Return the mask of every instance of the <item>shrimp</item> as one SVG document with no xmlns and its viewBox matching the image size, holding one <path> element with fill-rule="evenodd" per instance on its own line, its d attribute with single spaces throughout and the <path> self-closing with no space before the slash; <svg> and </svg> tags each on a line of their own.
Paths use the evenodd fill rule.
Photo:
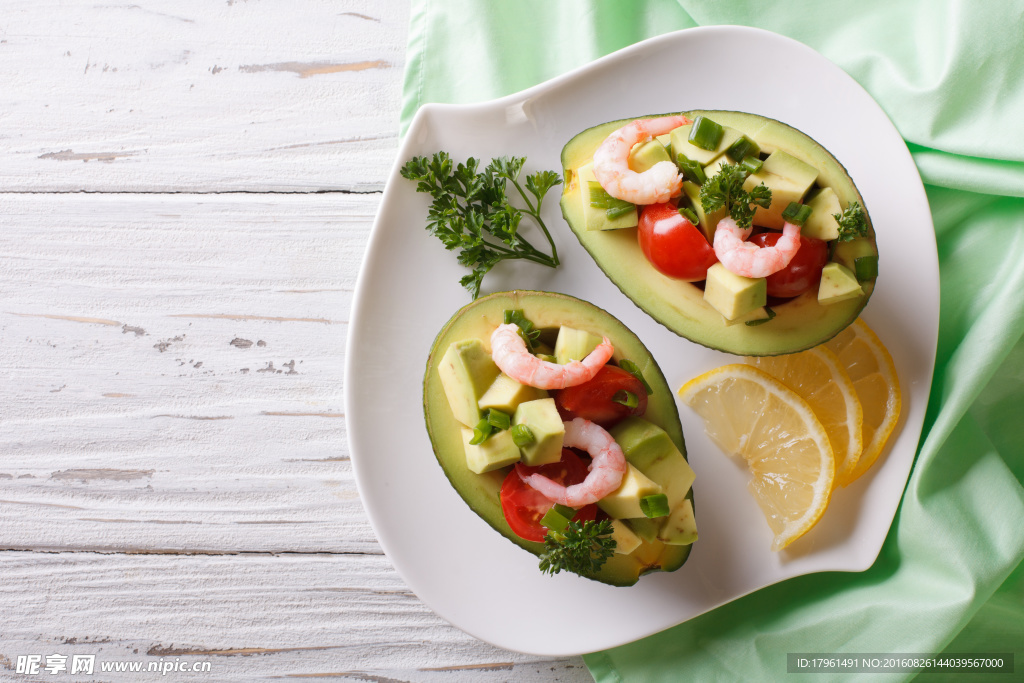
<svg viewBox="0 0 1024 683">
<path fill-rule="evenodd" d="M 515 324 L 504 324 L 498 326 L 491 335 L 492 357 L 498 368 L 512 379 L 532 387 L 548 390 L 560 389 L 581 384 L 593 378 L 612 356 L 614 348 L 607 337 L 582 361 L 574 360 L 564 365 L 544 361 L 529 352 Z"/>
<path fill-rule="evenodd" d="M 800 226 L 785 222 L 782 236 L 773 247 L 759 247 L 755 244 L 744 241 L 751 231 L 740 229 L 731 217 L 725 217 L 718 222 L 714 237 L 714 250 L 717 257 L 725 268 L 736 275 L 752 278 L 763 278 L 779 271 L 788 266 L 800 247 Z"/>
<path fill-rule="evenodd" d="M 594 153 L 593 171 L 598 181 L 607 193 L 613 197 L 635 204 L 651 204 L 667 202 L 671 197 L 679 194 L 682 187 L 682 177 L 676 164 L 671 161 L 661 161 L 642 173 L 638 173 L 628 168 L 628 156 L 633 146 L 637 143 L 668 132 L 680 126 L 692 123 L 687 117 L 678 115 L 649 119 L 637 119 L 610 134 Z"/>
<path fill-rule="evenodd" d="M 576 508 L 596 502 L 618 489 L 627 470 L 627 464 L 621 448 L 604 428 L 584 418 L 576 418 L 570 422 L 565 422 L 564 446 L 584 449 L 591 455 L 592 461 L 589 467 L 589 472 L 583 482 L 566 487 L 540 474 L 535 473 L 524 477 L 521 471 L 517 471 L 524 482 L 554 503 Z"/>
</svg>

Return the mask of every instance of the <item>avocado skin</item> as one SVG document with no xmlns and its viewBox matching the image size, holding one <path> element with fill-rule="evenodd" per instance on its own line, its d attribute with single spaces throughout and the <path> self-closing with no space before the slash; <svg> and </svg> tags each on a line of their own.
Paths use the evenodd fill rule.
<svg viewBox="0 0 1024 683">
<path fill-rule="evenodd" d="M 650 397 L 645 418 L 658 425 L 667 432 L 684 457 L 686 453 L 682 430 L 674 398 L 665 378 L 653 357 L 636 335 L 609 313 L 585 301 L 559 293 L 519 290 L 492 294 L 478 299 L 459 310 L 438 333 L 429 354 L 424 381 L 424 411 L 427 429 L 435 455 L 447 478 L 469 507 L 493 528 L 515 544 L 536 555 L 544 551 L 543 544 L 525 540 L 516 535 L 507 524 L 501 509 L 499 491 L 508 468 L 478 475 L 467 469 L 459 424 L 452 415 L 437 371 L 438 364 L 450 342 L 471 338 L 481 338 L 489 345 L 490 332 L 503 321 L 503 312 L 507 309 L 523 309 L 527 318 L 540 328 L 556 328 L 562 324 L 600 331 L 609 338 L 615 348 L 614 359 L 628 358 L 638 365 L 654 391 Z M 628 556 L 614 555 L 593 579 L 614 586 L 632 586 L 642 574 L 657 571 L 676 571 L 689 557 L 691 546 L 672 546 L 656 542 L 647 544 Z"/>
<path fill-rule="evenodd" d="M 819 345 L 836 335 L 857 318 L 873 291 L 875 279 L 863 282 L 864 296 L 826 306 L 817 304 L 817 291 L 812 290 L 773 309 L 777 314 L 771 323 L 754 326 L 724 324 L 719 314 L 703 302 L 703 292 L 694 285 L 667 277 L 650 266 L 639 247 L 635 228 L 597 233 L 585 230 L 573 170 L 591 159 L 594 151 L 609 134 L 635 119 L 624 119 L 595 126 L 576 135 L 563 148 L 561 158 L 565 182 L 560 202 L 563 216 L 581 244 L 614 284 L 641 309 L 674 333 L 706 347 L 738 355 L 763 356 L 793 353 Z M 765 153 L 780 148 L 819 169 L 819 182 L 834 189 L 845 205 L 856 199 L 868 211 L 859 192 L 843 166 L 823 147 L 805 134 L 784 123 L 754 114 L 715 110 L 695 110 L 680 113 L 692 119 L 702 114 L 722 124 L 739 130 L 759 144 Z M 872 250 L 877 254 L 874 231 L 868 215 L 868 237 Z M 655 114 L 636 118 L 653 118 L 671 114 Z"/>
</svg>

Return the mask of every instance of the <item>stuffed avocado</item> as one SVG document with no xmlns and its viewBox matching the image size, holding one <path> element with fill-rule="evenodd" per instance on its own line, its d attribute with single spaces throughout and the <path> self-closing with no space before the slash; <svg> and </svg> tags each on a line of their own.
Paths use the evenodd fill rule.
<svg viewBox="0 0 1024 683">
<path fill-rule="evenodd" d="M 566 182 L 561 199 L 562 214 L 578 239 L 614 283 L 642 309 L 677 334 L 708 347 L 740 355 L 763 356 L 797 352 L 828 340 L 856 319 L 872 293 L 877 275 L 878 256 L 874 232 L 859 192 L 841 164 L 814 140 L 786 124 L 753 114 L 727 111 L 693 111 L 649 119 L 667 121 L 672 129 L 626 149 L 630 169 L 639 173 L 658 166 L 683 180 L 667 203 L 621 201 L 604 189 L 595 174 L 595 153 L 610 136 L 641 120 L 626 119 L 603 124 L 579 133 L 564 147 L 561 158 Z M 793 266 L 764 277 L 743 277 L 716 258 L 715 235 L 722 218 L 737 216 L 703 201 L 716 182 L 731 174 L 740 178 L 754 235 L 747 242 L 770 248 L 783 240 L 788 222 L 802 226 Z M 664 239 L 665 225 L 674 229 L 684 222 L 690 229 L 669 247 L 652 254 L 652 240 Z M 847 215 L 858 219 L 856 234 L 840 233 Z M 711 132 L 710 142 L 697 136 L 698 126 Z M 812 274 L 792 275 L 797 264 Z"/>
<path fill-rule="evenodd" d="M 693 472 L 686 460 L 683 436 L 674 398 L 655 360 L 636 336 L 608 312 L 571 296 L 546 292 L 518 291 L 497 293 L 479 299 L 459 310 L 439 333 L 430 351 L 424 381 L 424 409 L 427 428 L 437 460 L 456 491 L 481 518 L 512 542 L 541 557 L 544 569 L 545 540 L 557 523 L 610 520 L 614 551 L 597 572 L 578 572 L 609 585 L 633 585 L 644 572 L 677 570 L 686 560 L 697 535 L 693 511 Z M 574 509 L 552 503 L 525 483 L 531 473 L 540 473 L 569 485 L 588 476 L 588 453 L 563 447 L 573 423 L 592 420 L 616 442 L 625 459 L 626 469 L 619 487 L 593 504 Z M 498 368 L 492 356 L 492 334 L 511 319 L 519 323 L 537 358 L 567 366 L 592 356 L 603 343 L 611 343 L 610 359 L 589 381 L 562 389 L 545 390 L 516 382 Z M 524 426 L 530 438 L 520 440 Z"/>
</svg>

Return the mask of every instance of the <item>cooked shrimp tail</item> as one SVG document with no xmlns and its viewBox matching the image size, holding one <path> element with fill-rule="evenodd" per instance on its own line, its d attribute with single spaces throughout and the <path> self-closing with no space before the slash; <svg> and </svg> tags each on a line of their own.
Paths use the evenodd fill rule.
<svg viewBox="0 0 1024 683">
<path fill-rule="evenodd" d="M 593 378 L 597 373 L 612 357 L 614 348 L 607 337 L 581 361 L 575 360 L 563 365 L 542 360 L 528 351 L 516 325 L 511 323 L 499 325 L 491 335 L 492 358 L 499 369 L 512 379 L 529 386 L 546 390 L 556 390 L 581 384 Z"/>
<path fill-rule="evenodd" d="M 631 150 L 635 144 L 669 132 L 678 127 L 692 122 L 686 116 L 677 115 L 650 119 L 638 119 L 611 133 L 594 153 L 593 162 L 593 171 L 599 183 L 608 194 L 621 200 L 642 205 L 666 202 L 681 192 L 682 178 L 675 163 L 671 161 L 661 161 L 642 173 L 638 173 L 628 167 L 628 158 Z"/>
<path fill-rule="evenodd" d="M 570 422 L 565 422 L 564 447 L 583 449 L 593 458 L 587 475 L 583 482 L 566 487 L 538 473 L 523 476 L 523 469 L 517 469 L 520 479 L 556 504 L 577 508 L 596 502 L 618 489 L 627 470 L 627 464 L 621 448 L 604 428 L 583 418 L 576 418 Z"/>
</svg>

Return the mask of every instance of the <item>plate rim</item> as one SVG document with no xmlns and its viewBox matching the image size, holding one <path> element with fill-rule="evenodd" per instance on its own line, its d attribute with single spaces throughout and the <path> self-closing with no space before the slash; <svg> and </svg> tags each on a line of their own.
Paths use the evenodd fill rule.
<svg viewBox="0 0 1024 683">
<path fill-rule="evenodd" d="M 934 271 L 939 272 L 932 219 L 920 175 L 904 140 L 889 117 L 873 97 L 852 77 L 816 50 L 790 37 L 760 28 L 735 25 L 716 25 L 689 28 L 658 35 L 625 47 L 526 89 L 487 101 L 458 104 L 432 102 L 421 105 L 412 120 L 398 150 L 381 199 L 381 206 L 374 220 L 356 281 L 346 342 L 344 394 L 349 450 L 353 474 L 363 507 L 378 542 L 396 571 L 422 602 L 441 617 L 472 636 L 501 648 L 526 654 L 550 656 L 572 656 L 598 651 L 644 638 L 671 627 L 661 626 L 626 639 L 599 643 L 591 649 L 548 649 L 524 648 L 466 627 L 445 608 L 421 596 L 410 579 L 407 566 L 396 561 L 390 549 L 391 539 L 381 536 L 378 512 L 367 498 L 368 484 L 360 464 L 358 441 L 362 438 L 360 426 L 353 424 L 352 415 L 358 412 L 352 379 L 358 375 L 357 356 L 362 342 L 357 331 L 365 307 L 369 306 L 368 282 L 372 255 L 379 251 L 388 215 L 389 198 L 400 192 L 400 170 L 415 144 L 416 135 L 432 118 L 450 111 L 470 114 L 521 103 L 590 76 L 607 65 L 631 58 L 635 54 L 702 34 L 743 34 L 758 35 L 803 52 L 815 61 L 828 64 L 877 109 L 903 145 L 898 152 L 917 174 L 917 182 L 913 186 L 916 201 L 923 201 L 933 238 Z M 867 562 L 849 563 L 842 567 L 814 569 L 787 576 L 715 602 L 712 607 L 679 620 L 676 625 L 727 603 L 781 582 L 809 574 L 829 571 L 848 572 L 863 572 L 874 564 L 885 542 L 885 534 Z M 935 291 L 935 335 L 931 335 L 929 368 L 924 379 L 928 387 L 932 383 L 937 345 L 939 291 Z M 900 494 L 893 503 L 886 527 L 888 533 L 902 500 L 920 445 L 920 433 L 917 433 L 918 444 L 905 476 Z"/>
</svg>

